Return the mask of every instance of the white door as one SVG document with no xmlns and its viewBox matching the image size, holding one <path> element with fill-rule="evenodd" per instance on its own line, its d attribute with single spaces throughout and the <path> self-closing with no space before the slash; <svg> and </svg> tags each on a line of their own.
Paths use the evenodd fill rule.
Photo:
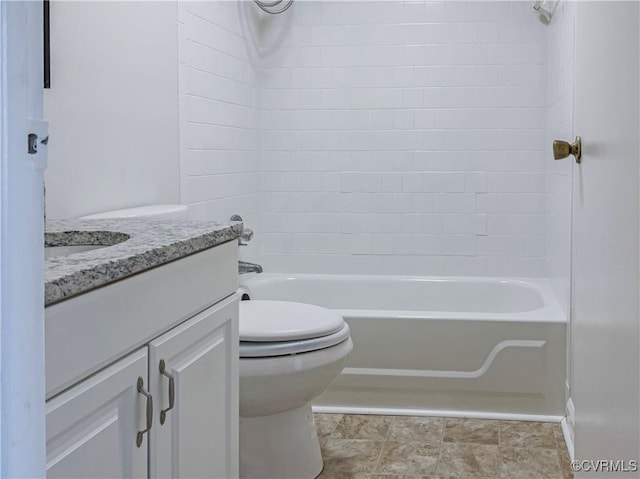
<svg viewBox="0 0 640 479">
<path fill-rule="evenodd" d="M 149 440 L 148 433 L 143 433 L 138 443 L 139 432 L 145 431 L 148 412 L 153 414 L 153 406 L 138 389 L 139 377 L 143 382 L 142 387 L 148 390 L 147 377 L 147 348 L 144 347 L 47 402 L 46 422 L 47 426 L 47 478 L 71 479 L 106 478 L 146 478 Z"/>
<path fill-rule="evenodd" d="M 46 165 L 46 147 L 40 142 L 46 135 L 46 123 L 42 122 L 43 107 L 42 2 L 13 2 L 1 1 L 0 6 L 0 258 L 0 335 L 1 363 L 0 390 L 1 466 L 0 473 L 1 477 L 42 477 L 44 473 L 45 450 L 44 381 L 43 223 L 43 170 Z M 28 133 L 37 134 L 37 153 L 28 154 Z"/>
<path fill-rule="evenodd" d="M 238 379 L 238 297 L 234 296 L 204 311 L 150 343 L 150 384 L 157 402 L 151 438 L 150 463 L 150 478 L 185 478 L 232 479 L 238 476 L 238 422 L 239 418 Z M 174 395 L 173 407 L 170 400 L 170 389 L 172 380 Z M 162 425 L 161 413 L 164 409 L 166 416 Z M 164 365 L 163 374 L 160 370 L 161 360 Z"/>
<path fill-rule="evenodd" d="M 583 141 L 583 163 L 574 166 L 573 228 L 572 395 L 576 414 L 575 437 L 576 459 L 638 460 L 640 445 L 639 385 L 640 371 L 639 340 L 639 128 L 639 4 L 635 2 L 577 2 L 576 13 L 574 128 Z M 587 477 L 610 477 L 602 471 Z"/>
</svg>

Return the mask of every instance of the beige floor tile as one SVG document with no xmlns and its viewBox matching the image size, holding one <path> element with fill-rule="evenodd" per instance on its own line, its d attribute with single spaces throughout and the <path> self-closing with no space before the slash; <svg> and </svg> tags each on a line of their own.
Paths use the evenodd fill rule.
<svg viewBox="0 0 640 479">
<path fill-rule="evenodd" d="M 556 440 L 557 446 L 560 447 L 561 443 L 564 444 L 564 437 L 561 426 L 560 424 L 553 424 L 552 427 L 553 432 Z"/>
<path fill-rule="evenodd" d="M 466 443 L 472 443 L 490 445 L 499 445 L 499 429 L 500 423 L 497 421 L 473 419 L 455 418 L 447 418 L 445 424 L 443 441 L 447 442 Z"/>
<path fill-rule="evenodd" d="M 450 443 L 442 443 L 440 456 L 437 473 L 443 475 L 480 477 L 484 476 L 493 477 L 497 476 L 498 466 L 498 447 L 493 445 Z"/>
<path fill-rule="evenodd" d="M 360 439 L 374 441 L 382 441 L 386 439 L 393 417 L 389 416 L 363 415 L 345 415 L 336 426 L 331 436 L 332 438 L 353 439 Z"/>
<path fill-rule="evenodd" d="M 556 441 L 557 448 L 566 451 L 568 451 L 563 432 L 561 426 L 558 424 L 554 424 L 553 427 L 554 436 Z"/>
<path fill-rule="evenodd" d="M 558 457 L 557 450 L 536 448 L 517 448 L 501 447 L 500 452 L 500 462 L 499 477 L 506 479 L 562 479 Z"/>
<path fill-rule="evenodd" d="M 369 479 L 432 479 L 428 476 L 413 476 L 390 474 L 371 474 L 370 476 L 369 474 Z"/>
<path fill-rule="evenodd" d="M 553 429 L 555 424 L 548 423 L 511 421 L 503 421 L 500 430 L 500 445 L 507 447 L 544 448 L 554 449 L 557 447 Z"/>
<path fill-rule="evenodd" d="M 342 414 L 314 414 L 314 419 L 317 433 L 321 444 L 324 444 L 328 438 L 335 429 L 338 423 L 339 423 L 343 416 Z"/>
<path fill-rule="evenodd" d="M 325 469 L 316 479 L 371 479 L 371 475 L 367 473 L 353 473 L 330 471 Z"/>
<path fill-rule="evenodd" d="M 416 442 L 405 442 L 387 441 L 384 445 L 375 472 L 381 474 L 392 474 L 411 475 L 415 476 L 426 475 L 435 473 L 439 454 L 439 446 L 430 443 Z"/>
<path fill-rule="evenodd" d="M 444 418 L 426 417 L 397 417 L 393 419 L 387 439 L 390 441 L 431 443 L 429 444 L 439 445 L 442 439 L 442 434 L 444 422 Z"/>
<path fill-rule="evenodd" d="M 569 454 L 566 448 L 558 448 L 558 455 L 560 467 L 561 472 L 564 479 L 573 479 L 573 472 L 571 468 L 571 462 Z"/>
<path fill-rule="evenodd" d="M 321 442 L 325 467 L 318 479 L 498 479 L 573 479 L 568 455 L 561 430 L 557 424 L 525 422 L 423 417 L 400 417 L 384 416 L 316 414 L 315 421 Z"/>
<path fill-rule="evenodd" d="M 571 468 L 570 458 L 562 430 L 561 424 L 553 424 L 553 430 L 557 446 L 561 472 L 564 479 L 573 479 L 573 472 Z"/>
<path fill-rule="evenodd" d="M 421 479 L 497 479 L 497 476 L 468 476 L 448 475 L 438 475 L 434 476 L 428 476 Z"/>
<path fill-rule="evenodd" d="M 324 463 L 324 472 L 333 474 L 338 473 L 372 472 L 375 466 L 383 445 L 383 441 L 371 441 L 334 438 L 330 437 L 323 446 L 322 452 Z"/>
</svg>

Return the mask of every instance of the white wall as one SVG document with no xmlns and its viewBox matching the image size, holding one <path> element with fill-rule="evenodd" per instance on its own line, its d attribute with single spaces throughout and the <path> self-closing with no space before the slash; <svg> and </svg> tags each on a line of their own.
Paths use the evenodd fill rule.
<svg viewBox="0 0 640 479">
<path fill-rule="evenodd" d="M 218 1 L 214 2 L 179 2 L 180 111 L 181 177 L 181 202 L 189 205 L 192 216 L 198 219 L 227 219 L 234 213 L 241 214 L 247 223 L 253 225 L 257 221 L 260 210 L 259 133 L 258 91 L 249 49 L 244 37 L 243 22 L 252 20 L 244 16 L 247 2 Z"/>
<path fill-rule="evenodd" d="M 426 274 L 539 276 L 544 274 L 545 238 L 544 194 L 545 190 L 546 50 L 544 27 L 531 12 L 529 2 L 298 2 L 288 13 L 266 19 L 259 36 L 262 48 L 261 91 L 264 210 L 262 228 L 264 245 L 262 261 L 270 271 L 317 271 Z"/>
<path fill-rule="evenodd" d="M 49 218 L 63 218 L 123 207 L 155 203 L 177 202 L 179 198 L 178 121 L 177 10 L 175 2 L 52 2 L 51 8 L 51 89 L 45 92 L 45 115 L 50 123 L 49 164 L 46 175 L 47 197 L 47 214 Z"/>
</svg>

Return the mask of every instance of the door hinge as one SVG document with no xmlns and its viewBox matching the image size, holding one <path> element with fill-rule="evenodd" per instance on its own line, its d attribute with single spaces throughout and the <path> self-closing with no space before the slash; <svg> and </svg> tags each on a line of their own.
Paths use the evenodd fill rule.
<svg viewBox="0 0 640 479">
<path fill-rule="evenodd" d="M 44 120 L 36 120 L 30 119 L 26 130 L 27 136 L 27 156 L 31 165 L 38 170 L 42 170 L 46 169 L 47 163 L 49 136 L 48 122 Z"/>
<path fill-rule="evenodd" d="M 28 154 L 37 154 L 37 141 L 38 137 L 37 135 L 33 133 L 29 133 L 28 136 Z"/>
<path fill-rule="evenodd" d="M 28 133 L 28 154 L 38 154 L 38 143 L 42 144 L 47 146 L 49 138 L 48 134 L 44 139 L 38 142 L 38 135 L 34 133 Z"/>
</svg>

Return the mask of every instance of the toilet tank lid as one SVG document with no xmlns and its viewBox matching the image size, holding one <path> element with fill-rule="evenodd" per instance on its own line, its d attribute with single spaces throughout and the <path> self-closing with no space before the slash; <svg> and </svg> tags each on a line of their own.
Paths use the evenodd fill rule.
<svg viewBox="0 0 640 479">
<path fill-rule="evenodd" d="M 78 219 L 124 219 L 128 218 L 135 219 L 162 219 L 171 220 L 186 219 L 188 207 L 186 205 L 170 204 L 163 204 L 159 205 L 152 205 L 115 210 L 83 216 Z"/>
</svg>

